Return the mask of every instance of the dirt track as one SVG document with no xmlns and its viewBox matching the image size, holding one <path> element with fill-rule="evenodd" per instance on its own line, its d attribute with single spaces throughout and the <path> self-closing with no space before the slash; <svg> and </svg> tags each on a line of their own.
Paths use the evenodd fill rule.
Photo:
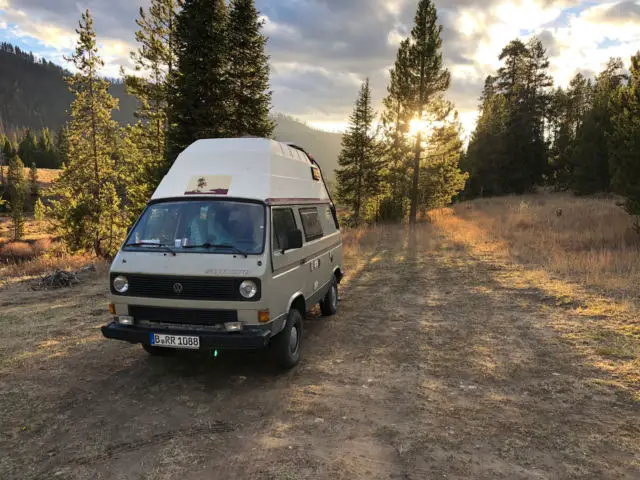
<svg viewBox="0 0 640 480">
<path fill-rule="evenodd" d="M 545 478 L 640 478 L 640 405 L 627 390 L 616 388 L 606 372 L 599 369 L 553 327 L 574 315 L 566 305 L 557 305 L 535 288 L 514 287 L 519 268 L 479 258 L 424 226 L 413 239 L 400 230 L 367 234 L 360 251 L 360 265 L 351 260 L 338 315 L 328 320 L 311 316 L 305 323 L 304 363 L 286 375 L 274 369 L 263 354 L 241 355 L 225 354 L 215 359 L 185 355 L 171 359 L 149 358 L 140 347 L 102 339 L 97 328 L 107 320 L 104 276 L 72 291 L 32 293 L 23 285 L 9 286 L 0 291 L 0 323 L 6 343 L 0 349 L 0 479 L 44 478 L 316 479 Z"/>
</svg>

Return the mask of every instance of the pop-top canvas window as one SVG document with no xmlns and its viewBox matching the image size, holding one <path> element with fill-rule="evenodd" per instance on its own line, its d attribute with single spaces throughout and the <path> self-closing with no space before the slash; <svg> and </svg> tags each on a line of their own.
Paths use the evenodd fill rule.
<svg viewBox="0 0 640 480">
<path fill-rule="evenodd" d="M 317 207 L 312 207 L 310 208 L 301 208 L 299 211 L 305 235 L 306 241 L 311 241 L 323 237 L 323 230 L 318 215 Z"/>
</svg>

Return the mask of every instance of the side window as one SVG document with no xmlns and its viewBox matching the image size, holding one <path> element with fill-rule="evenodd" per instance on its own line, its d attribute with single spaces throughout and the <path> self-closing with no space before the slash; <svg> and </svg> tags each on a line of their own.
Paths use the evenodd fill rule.
<svg viewBox="0 0 640 480">
<path fill-rule="evenodd" d="M 275 209 L 272 211 L 273 225 L 273 242 L 275 251 L 282 250 L 286 244 L 288 232 L 297 229 L 294 216 L 292 209 Z"/>
<path fill-rule="evenodd" d="M 317 207 L 312 207 L 310 208 L 300 208 L 299 211 L 303 226 L 306 241 L 311 241 L 323 237 L 323 230 L 318 215 Z"/>
<path fill-rule="evenodd" d="M 323 230 L 325 235 L 333 234 L 337 231 L 337 227 L 336 227 L 334 218 L 333 213 L 329 205 L 325 205 L 320 208 L 321 212 L 320 213 Z"/>
</svg>

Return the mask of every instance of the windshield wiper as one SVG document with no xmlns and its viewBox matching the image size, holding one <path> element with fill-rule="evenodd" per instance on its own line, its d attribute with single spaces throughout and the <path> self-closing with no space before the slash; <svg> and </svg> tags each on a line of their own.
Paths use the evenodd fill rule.
<svg viewBox="0 0 640 480">
<path fill-rule="evenodd" d="M 248 254 L 234 245 L 218 244 L 212 244 L 208 242 L 200 245 L 189 245 L 181 247 L 187 249 L 204 248 L 209 249 L 213 248 L 220 249 L 228 249 L 232 250 L 236 253 L 242 255 L 246 258 L 248 258 Z"/>
<path fill-rule="evenodd" d="M 125 247 L 157 247 L 162 249 L 167 252 L 171 253 L 172 256 L 176 256 L 176 252 L 166 245 L 157 243 L 135 242 L 136 243 L 131 243 L 125 244 Z"/>
</svg>

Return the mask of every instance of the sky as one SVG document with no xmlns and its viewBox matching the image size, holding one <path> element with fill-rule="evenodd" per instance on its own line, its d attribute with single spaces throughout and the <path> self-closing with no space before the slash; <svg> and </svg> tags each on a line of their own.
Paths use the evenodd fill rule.
<svg viewBox="0 0 640 480">
<path fill-rule="evenodd" d="M 318 128 L 333 131 L 343 131 L 362 81 L 369 77 L 379 112 L 398 45 L 410 31 L 418 0 L 255 0 L 264 20 L 264 30 L 269 39 L 267 50 L 270 56 L 274 111 L 289 114 Z M 538 36 L 547 49 L 556 85 L 566 86 L 577 71 L 589 75 L 599 72 L 610 57 L 622 57 L 626 64 L 630 56 L 640 49 L 640 0 L 608 1 L 548 0 L 440 0 L 436 2 L 440 22 L 443 26 L 443 51 L 445 64 L 452 74 L 452 85 L 446 96 L 455 103 L 467 135 L 473 130 L 476 121 L 478 100 L 485 78 L 499 67 L 499 53 L 511 39 Z M 72 51 L 75 43 L 75 28 L 82 11 L 89 8 L 94 16 L 101 54 L 105 62 L 104 74 L 117 78 L 121 66 L 130 67 L 129 51 L 135 48 L 135 20 L 139 7 L 147 7 L 149 0 L 0 0 L 0 39 L 13 43 L 51 61 L 64 65 L 64 56 Z"/>
</svg>

